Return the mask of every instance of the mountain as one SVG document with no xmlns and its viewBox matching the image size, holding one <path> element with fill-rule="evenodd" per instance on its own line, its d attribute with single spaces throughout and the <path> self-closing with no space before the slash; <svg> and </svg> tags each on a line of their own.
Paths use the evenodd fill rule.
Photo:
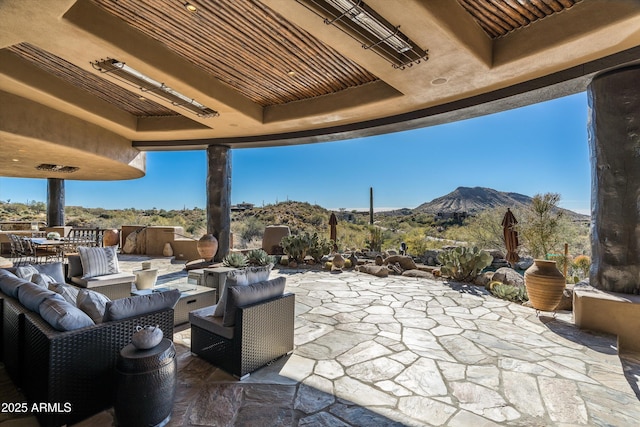
<svg viewBox="0 0 640 427">
<path fill-rule="evenodd" d="M 446 195 L 434 199 L 415 208 L 414 212 L 423 212 L 432 214 L 443 213 L 465 212 L 472 214 L 484 210 L 497 207 L 512 208 L 517 208 L 524 207 L 530 204 L 532 200 L 531 197 L 517 193 L 507 192 L 503 192 L 488 188 L 480 187 L 459 187 L 452 192 Z M 581 219 L 588 218 L 588 216 L 564 209 L 560 209 L 572 218 Z"/>
</svg>

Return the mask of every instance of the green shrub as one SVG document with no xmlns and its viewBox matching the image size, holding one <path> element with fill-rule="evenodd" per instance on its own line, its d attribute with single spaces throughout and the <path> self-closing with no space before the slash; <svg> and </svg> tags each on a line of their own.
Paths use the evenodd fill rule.
<svg viewBox="0 0 640 427">
<path fill-rule="evenodd" d="M 579 255 L 574 259 L 572 264 L 573 268 L 579 271 L 581 278 L 585 278 L 589 276 L 589 272 L 591 264 L 591 260 L 589 256 L 583 255 Z"/>
<path fill-rule="evenodd" d="M 442 251 L 437 257 L 442 266 L 441 271 L 442 275 L 447 276 L 455 280 L 464 282 L 471 281 L 485 268 L 490 265 L 493 259 L 491 255 L 486 251 L 480 250 L 476 247 L 471 248 L 463 247 L 457 247 L 455 248 Z"/>
</svg>

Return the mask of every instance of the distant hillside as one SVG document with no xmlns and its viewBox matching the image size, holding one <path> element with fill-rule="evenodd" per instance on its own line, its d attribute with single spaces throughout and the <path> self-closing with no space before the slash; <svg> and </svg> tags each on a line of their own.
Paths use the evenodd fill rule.
<svg viewBox="0 0 640 427">
<path fill-rule="evenodd" d="M 507 192 L 503 192 L 488 188 L 480 187 L 459 187 L 452 192 L 446 195 L 436 198 L 429 202 L 420 205 L 413 211 L 434 214 L 443 213 L 466 212 L 470 214 L 476 213 L 484 210 L 498 207 L 511 208 L 520 208 L 528 205 L 533 201 L 531 197 L 517 193 Z M 585 218 L 588 217 L 568 210 L 561 209 L 572 217 L 579 218 Z"/>
</svg>

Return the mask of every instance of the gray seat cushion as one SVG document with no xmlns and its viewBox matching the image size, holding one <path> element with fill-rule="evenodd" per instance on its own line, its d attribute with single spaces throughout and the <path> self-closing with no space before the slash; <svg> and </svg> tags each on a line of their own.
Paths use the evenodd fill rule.
<svg viewBox="0 0 640 427">
<path fill-rule="evenodd" d="M 12 273 L 4 269 L 0 269 L 0 290 L 5 294 L 9 296 L 18 299 L 18 288 L 24 284 L 31 283 L 27 280 L 18 277 Z"/>
<path fill-rule="evenodd" d="M 28 283 L 18 287 L 18 299 L 23 306 L 32 311 L 38 313 L 40 304 L 46 299 L 52 297 L 58 298 L 64 300 L 61 296 L 50 290 L 34 283 Z"/>
<path fill-rule="evenodd" d="M 133 283 L 135 280 L 135 276 L 132 274 L 123 272 L 93 277 L 87 279 L 79 277 L 72 277 L 71 280 L 72 282 L 80 287 L 88 288 L 92 288 L 123 283 Z"/>
<path fill-rule="evenodd" d="M 129 318 L 169 308 L 174 308 L 182 293 L 177 289 L 163 292 L 155 292 L 145 295 L 133 296 L 125 298 L 109 301 L 106 305 L 104 318 L 104 322 Z"/>
<path fill-rule="evenodd" d="M 256 303 L 282 295 L 285 289 L 286 277 L 279 277 L 274 279 L 244 286 L 228 286 L 227 298 L 223 320 L 223 326 L 233 326 L 235 323 L 235 318 L 237 307 L 241 307 Z"/>
<path fill-rule="evenodd" d="M 225 327 L 223 324 L 223 317 L 214 317 L 215 305 L 192 311 L 189 314 L 189 322 L 194 325 L 210 332 L 228 339 L 233 339 L 234 333 L 234 327 Z"/>
</svg>

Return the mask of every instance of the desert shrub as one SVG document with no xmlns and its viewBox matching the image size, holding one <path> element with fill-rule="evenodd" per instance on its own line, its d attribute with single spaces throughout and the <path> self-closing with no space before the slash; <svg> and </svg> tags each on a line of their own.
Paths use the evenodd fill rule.
<svg viewBox="0 0 640 427">
<path fill-rule="evenodd" d="M 325 238 L 319 237 L 317 233 L 310 234 L 306 232 L 302 234 L 286 236 L 282 239 L 281 244 L 286 255 L 287 254 L 290 260 L 293 260 L 299 263 L 304 261 L 305 257 L 308 255 L 312 257 L 318 263 L 322 257 L 330 253 L 332 249 L 333 243 Z"/>
<path fill-rule="evenodd" d="M 548 254 L 558 247 L 562 240 L 560 231 L 563 214 L 558 208 L 558 204 L 560 200 L 560 195 L 556 193 L 547 193 L 545 194 L 537 194 L 533 197 L 531 205 L 524 211 L 524 215 L 519 225 L 520 234 L 526 243 L 529 250 L 534 258 L 542 258 L 547 259 Z"/>
<path fill-rule="evenodd" d="M 584 255 L 580 255 L 575 257 L 572 264 L 573 268 L 579 273 L 578 277 L 583 279 L 589 276 L 589 272 L 591 264 L 591 260 L 589 256 Z"/>
</svg>

